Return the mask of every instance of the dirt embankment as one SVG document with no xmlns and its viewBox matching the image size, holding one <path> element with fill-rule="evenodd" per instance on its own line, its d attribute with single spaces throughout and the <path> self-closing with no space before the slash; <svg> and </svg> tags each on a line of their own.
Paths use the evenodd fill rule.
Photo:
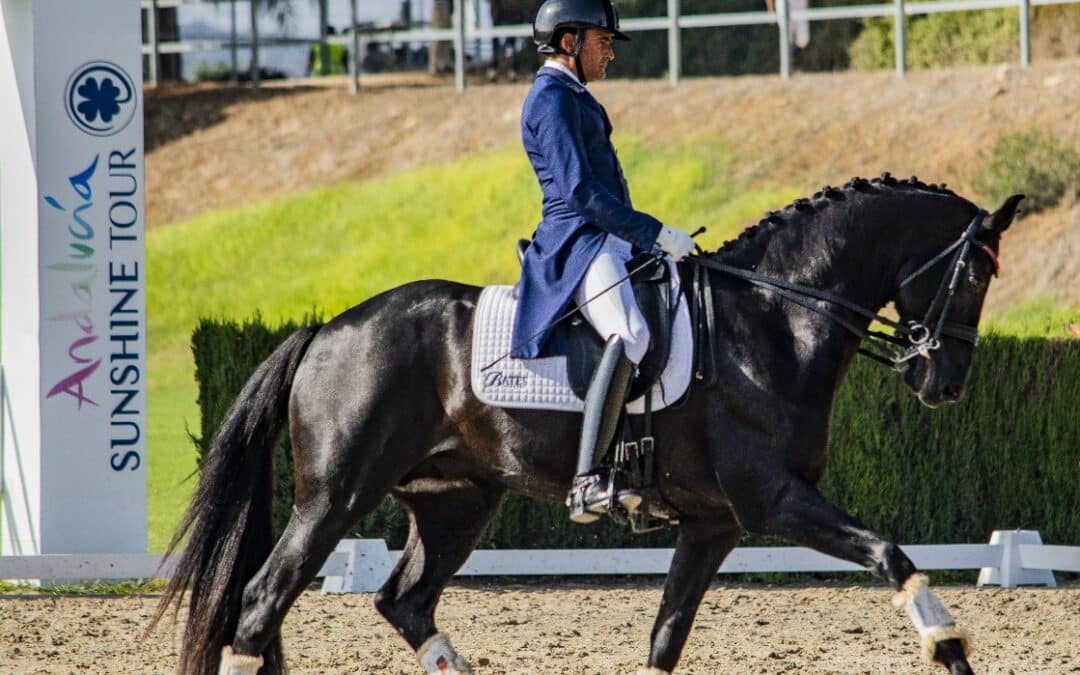
<svg viewBox="0 0 1080 675">
<path fill-rule="evenodd" d="M 1080 59 L 1036 63 L 1030 68 L 991 66 L 912 72 L 902 80 L 891 72 L 799 74 L 786 83 L 773 76 L 693 79 L 671 88 L 666 81 L 609 81 L 594 86 L 619 131 L 659 144 L 697 134 L 730 138 L 742 160 L 733 179 L 765 180 L 805 186 L 808 193 L 825 184 L 837 184 L 855 175 L 873 176 L 887 170 L 898 176 L 916 175 L 929 182 L 943 182 L 968 195 L 979 151 L 1001 133 L 1036 126 L 1080 145 Z M 433 162 L 442 162 L 518 141 L 519 110 L 528 84 L 473 86 L 457 95 L 447 81 L 421 77 L 386 79 L 372 77 L 358 97 L 349 94 L 343 81 L 270 87 L 257 91 L 199 87 L 167 87 L 148 92 L 146 110 L 148 224 L 156 227 L 214 208 L 231 206 L 350 179 L 364 179 Z M 990 303 L 997 306 L 1040 295 L 1080 304 L 1080 207 L 1068 204 L 1049 213 L 1028 218 L 1015 227 L 1004 253 L 1005 277 L 997 284 Z"/>
</svg>

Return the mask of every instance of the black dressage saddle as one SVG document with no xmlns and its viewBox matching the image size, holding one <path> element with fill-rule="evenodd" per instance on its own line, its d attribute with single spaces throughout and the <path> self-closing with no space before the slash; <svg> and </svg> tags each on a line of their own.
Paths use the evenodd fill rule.
<svg viewBox="0 0 1080 675">
<path fill-rule="evenodd" d="M 635 400 L 651 389 L 662 373 L 670 355 L 676 306 L 671 297 L 670 268 L 663 261 L 648 253 L 641 253 L 627 263 L 627 273 L 638 269 L 631 281 L 636 300 L 650 330 L 650 343 L 647 353 L 639 365 L 638 373 L 631 385 L 628 400 Z M 604 349 L 605 342 L 579 311 L 568 317 L 567 342 L 567 371 L 570 385 L 576 396 L 584 400 L 589 385 Z M 523 261 L 530 239 L 520 239 L 517 250 L 519 261 Z"/>
</svg>

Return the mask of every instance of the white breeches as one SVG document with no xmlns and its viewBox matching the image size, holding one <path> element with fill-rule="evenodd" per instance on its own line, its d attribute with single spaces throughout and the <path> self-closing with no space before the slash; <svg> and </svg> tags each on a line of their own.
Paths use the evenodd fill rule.
<svg viewBox="0 0 1080 675">
<path fill-rule="evenodd" d="M 626 358 L 638 365 L 646 353 L 649 345 L 650 335 L 646 322 L 634 298 L 631 283 L 627 280 L 586 304 L 591 299 L 627 275 L 626 263 L 633 257 L 630 243 L 609 234 L 601 251 L 591 265 L 575 294 L 574 298 L 584 316 L 605 340 L 615 334 L 623 340 Z"/>
</svg>

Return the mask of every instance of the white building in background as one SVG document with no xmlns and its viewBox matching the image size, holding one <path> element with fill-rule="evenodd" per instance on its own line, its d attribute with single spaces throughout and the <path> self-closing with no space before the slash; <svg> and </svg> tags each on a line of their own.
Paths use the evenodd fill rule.
<svg viewBox="0 0 1080 675">
<path fill-rule="evenodd" d="M 229 40 L 232 8 L 230 2 L 184 2 L 177 7 L 177 20 L 181 40 Z M 316 39 L 319 34 L 318 5 L 315 0 L 292 0 L 288 17 L 281 23 L 272 12 L 259 13 L 259 39 L 287 38 Z M 264 69 L 283 72 L 287 77 L 305 77 L 310 45 L 273 46 L 262 44 L 259 49 L 259 62 Z M 363 24 L 384 24 L 401 21 L 404 0 L 358 0 L 358 23 Z M 193 81 L 199 68 L 230 67 L 231 57 L 228 49 L 187 52 L 181 56 L 181 73 L 184 80 Z M 350 0 L 329 0 L 328 23 L 340 34 L 350 26 Z M 487 27 L 491 25 L 489 0 L 465 0 L 467 25 Z M 238 41 L 246 41 L 250 36 L 250 18 L 248 1 L 239 0 L 236 4 Z M 432 0 L 409 0 L 409 10 L 413 23 L 427 24 L 431 17 Z M 491 47 L 487 40 L 467 46 L 467 54 L 489 58 Z M 250 51 L 240 48 L 237 57 L 239 70 L 244 71 L 250 67 Z"/>
</svg>

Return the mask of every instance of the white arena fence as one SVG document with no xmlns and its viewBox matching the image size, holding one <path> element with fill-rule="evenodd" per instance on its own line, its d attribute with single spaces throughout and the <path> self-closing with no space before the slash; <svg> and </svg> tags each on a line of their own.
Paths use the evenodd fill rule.
<svg viewBox="0 0 1080 675">
<path fill-rule="evenodd" d="M 1019 17 L 1020 64 L 1025 67 L 1030 64 L 1030 16 L 1032 6 L 1079 4 L 1080 0 L 949 0 L 914 2 L 899 0 L 884 4 L 791 9 L 789 0 L 774 0 L 775 11 L 764 11 L 682 15 L 679 0 L 667 0 L 667 16 L 623 19 L 620 26 L 624 32 L 666 30 L 668 38 L 669 79 L 673 85 L 679 82 L 681 71 L 681 29 L 754 25 L 776 25 L 778 29 L 781 78 L 788 79 L 791 74 L 792 23 L 875 17 L 893 17 L 896 49 L 896 72 L 902 77 L 906 71 L 906 52 L 905 17 L 935 13 L 976 11 L 1015 7 Z M 460 92 L 465 86 L 464 46 L 469 40 L 512 37 L 532 37 L 531 25 L 515 25 L 477 28 L 463 22 L 465 0 L 453 0 L 453 27 L 444 29 L 424 28 L 396 29 L 392 27 L 372 29 L 357 27 L 357 0 L 348 0 L 352 13 L 351 35 L 327 36 L 326 42 L 350 46 L 350 79 L 352 91 L 358 92 L 359 56 L 365 43 L 424 43 L 448 41 L 454 44 L 456 86 Z M 141 0 L 141 7 L 149 14 L 146 18 L 148 44 L 143 45 L 143 54 L 150 56 L 149 78 L 152 83 L 157 83 L 156 54 L 192 52 L 209 49 L 217 50 L 258 49 L 259 39 L 238 40 L 161 42 L 157 41 L 153 8 L 180 5 L 183 0 Z M 320 38 L 281 38 L 262 44 L 310 44 Z M 247 6 L 250 15 L 251 2 L 236 2 Z"/>
<path fill-rule="evenodd" d="M 1037 530 L 994 531 L 989 544 L 913 545 L 901 547 L 920 570 L 958 570 L 981 569 L 978 584 L 1011 587 L 1023 585 L 1057 586 L 1052 571 L 1080 572 L 1080 546 L 1044 545 Z M 476 550 L 458 572 L 458 576 L 561 576 L 642 575 L 666 574 L 674 549 L 549 549 L 541 550 Z M 162 565 L 160 556 L 149 554 L 55 554 L 31 556 L 0 556 L 0 579 L 48 582 L 167 577 L 172 569 L 171 560 Z M 320 571 L 324 593 L 374 592 L 384 582 L 402 552 L 388 550 L 383 539 L 346 539 L 341 542 Z M 720 574 L 755 573 L 866 572 L 859 566 L 801 547 L 739 547 L 732 552 L 719 570 Z"/>
</svg>

